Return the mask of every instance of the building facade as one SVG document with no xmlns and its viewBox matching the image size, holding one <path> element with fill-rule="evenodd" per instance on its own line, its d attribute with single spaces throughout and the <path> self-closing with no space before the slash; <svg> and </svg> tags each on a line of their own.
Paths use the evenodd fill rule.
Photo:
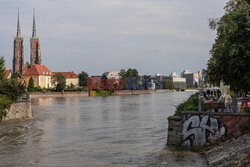
<svg viewBox="0 0 250 167">
<path fill-rule="evenodd" d="M 194 73 L 192 73 L 188 70 L 184 70 L 181 74 L 182 79 L 183 78 L 186 78 L 186 83 L 188 88 L 193 87 L 195 85 L 194 78 Z"/>
<path fill-rule="evenodd" d="M 34 81 L 34 85 L 35 87 L 48 88 L 52 88 L 53 86 L 51 82 L 51 78 L 53 74 L 47 67 L 43 65 L 38 65 L 36 64 L 32 66 L 24 73 L 23 74 L 23 78 L 25 82 L 26 86 L 28 86 L 29 81 L 31 77 L 32 77 Z"/>
<path fill-rule="evenodd" d="M 72 71 L 73 72 L 55 72 L 53 73 L 54 75 L 59 73 L 63 75 L 65 77 L 66 81 L 66 86 L 70 86 L 72 85 L 76 87 L 79 87 L 79 79 L 77 75 Z"/>
<path fill-rule="evenodd" d="M 108 72 L 104 72 L 103 75 L 104 75 L 108 78 L 106 79 L 120 79 L 121 77 L 120 78 L 119 72 L 107 71 Z"/>
</svg>

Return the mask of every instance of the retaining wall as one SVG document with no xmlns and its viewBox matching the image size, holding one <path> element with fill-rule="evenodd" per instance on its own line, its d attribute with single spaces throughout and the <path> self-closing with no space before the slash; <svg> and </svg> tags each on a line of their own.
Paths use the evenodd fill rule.
<svg viewBox="0 0 250 167">
<path fill-rule="evenodd" d="M 85 97 L 89 96 L 88 92 L 86 91 L 81 91 L 77 92 L 62 92 L 64 93 L 58 92 L 49 92 L 43 93 L 39 92 L 35 92 L 30 95 L 31 98 L 42 97 L 65 97 L 80 96 L 85 96 Z"/>
<path fill-rule="evenodd" d="M 227 137 L 235 136 L 239 136 L 250 131 L 250 113 L 214 113 L 208 112 L 210 113 L 204 112 L 199 113 L 189 112 L 184 112 L 182 116 L 170 116 L 168 119 L 169 123 L 168 132 L 168 136 L 167 145 L 177 145 L 181 144 L 185 146 L 190 146 L 197 145 L 195 146 L 203 145 L 207 143 L 213 143 Z"/>
<path fill-rule="evenodd" d="M 147 94 L 155 92 L 152 90 L 118 90 L 116 91 L 111 95 L 132 95 L 143 94 Z"/>
<path fill-rule="evenodd" d="M 32 117 L 31 102 L 29 101 L 18 101 L 14 103 L 13 103 L 8 111 L 7 109 L 6 111 L 7 115 L 6 116 L 3 120 L 17 119 L 22 118 L 30 118 Z"/>
</svg>

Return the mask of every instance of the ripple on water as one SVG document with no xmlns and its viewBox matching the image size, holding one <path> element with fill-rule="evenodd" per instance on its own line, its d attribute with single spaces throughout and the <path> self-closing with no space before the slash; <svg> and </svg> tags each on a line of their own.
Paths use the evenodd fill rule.
<svg viewBox="0 0 250 167">
<path fill-rule="evenodd" d="M 116 167 L 137 166 L 161 166 L 172 165 L 177 166 L 182 164 L 176 161 L 176 154 L 168 150 L 164 150 L 166 142 L 167 132 L 167 117 L 173 114 L 173 105 L 183 101 L 191 94 L 189 93 L 177 92 L 171 93 L 164 93 L 144 95 L 103 97 L 92 97 L 88 98 L 84 97 L 58 98 L 42 98 L 32 99 L 33 119 L 9 121 L 0 122 L 0 157 L 1 161 L 0 166 L 62 166 L 88 166 L 95 167 L 112 166 Z M 195 161 L 200 162 L 199 156 L 193 154 Z M 186 158 L 188 162 L 192 158 Z M 190 163 L 185 163 L 181 165 L 187 165 Z"/>
</svg>

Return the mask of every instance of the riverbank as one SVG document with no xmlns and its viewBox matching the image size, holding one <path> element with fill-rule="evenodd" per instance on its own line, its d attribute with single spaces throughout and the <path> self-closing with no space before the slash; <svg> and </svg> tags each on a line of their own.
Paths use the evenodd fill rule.
<svg viewBox="0 0 250 167">
<path fill-rule="evenodd" d="M 248 134 L 227 140 L 224 142 L 220 143 L 216 146 L 208 151 L 204 152 L 203 153 L 209 167 L 217 166 L 224 167 L 235 166 L 233 167 L 249 166 L 250 164 L 250 133 L 248 133 Z"/>
<path fill-rule="evenodd" d="M 58 92 L 48 92 L 44 93 L 40 92 L 35 92 L 30 95 L 30 98 L 34 98 L 47 97 L 81 97 L 79 96 L 88 97 L 89 95 L 90 94 L 86 91 L 80 91 L 76 92 L 62 92 L 64 93 Z"/>
<path fill-rule="evenodd" d="M 62 92 L 64 93 L 58 92 L 48 92 L 44 93 L 40 92 L 35 92 L 30 95 L 31 98 L 50 97 L 86 97 L 93 96 L 97 96 L 99 95 L 95 92 L 97 91 L 89 91 L 91 92 L 85 91 L 79 91 L 75 92 Z M 132 95 L 145 94 L 149 94 L 154 92 L 154 90 L 115 90 L 111 95 L 111 96 L 124 95 Z M 169 92 L 168 90 L 167 92 Z"/>
<path fill-rule="evenodd" d="M 22 118 L 30 118 L 32 117 L 31 102 L 29 101 L 23 100 L 25 101 L 17 101 L 12 104 L 10 108 L 6 110 L 6 115 L 3 120 L 19 119 Z"/>
</svg>

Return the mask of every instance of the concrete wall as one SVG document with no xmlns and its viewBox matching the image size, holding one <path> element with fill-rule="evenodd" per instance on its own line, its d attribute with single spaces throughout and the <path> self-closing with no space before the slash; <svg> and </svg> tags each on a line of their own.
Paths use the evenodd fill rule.
<svg viewBox="0 0 250 167">
<path fill-rule="evenodd" d="M 176 92 L 176 90 L 174 88 L 173 90 L 167 89 L 159 89 L 154 91 L 157 93 L 163 93 L 172 92 Z"/>
<path fill-rule="evenodd" d="M 14 103 L 13 103 L 10 108 L 10 109 L 6 111 L 7 113 L 6 117 L 3 119 L 6 120 L 22 118 L 30 118 L 32 117 L 31 102 L 29 101 L 19 101 Z"/>
<path fill-rule="evenodd" d="M 86 97 L 89 96 L 87 91 L 81 91 L 79 92 L 63 92 L 65 93 L 57 92 L 48 92 L 44 93 L 36 92 L 32 93 L 30 97 L 32 98 L 43 97 L 67 97 L 78 96 L 82 96 Z"/>
<path fill-rule="evenodd" d="M 187 112 L 180 116 L 171 116 L 167 119 L 169 120 L 168 137 L 167 145 L 174 145 L 181 144 L 185 146 L 190 146 L 197 145 L 197 146 L 206 144 L 207 143 L 212 143 L 221 139 L 234 136 L 238 136 L 245 133 L 250 131 L 250 113 L 195 113 Z"/>
<path fill-rule="evenodd" d="M 112 95 L 131 95 L 144 94 L 148 94 L 153 92 L 153 90 L 119 90 L 115 91 Z"/>
</svg>

